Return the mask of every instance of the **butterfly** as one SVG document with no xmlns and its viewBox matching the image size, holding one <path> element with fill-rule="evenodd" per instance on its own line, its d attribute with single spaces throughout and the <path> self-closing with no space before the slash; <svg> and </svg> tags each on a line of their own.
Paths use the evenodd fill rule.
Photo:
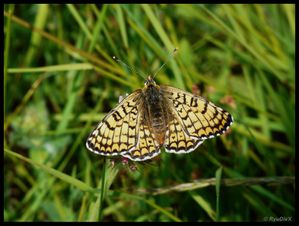
<svg viewBox="0 0 299 226">
<path fill-rule="evenodd" d="M 160 154 L 162 146 L 166 152 L 173 153 L 188 153 L 193 151 L 207 139 L 223 134 L 230 126 L 233 122 L 233 118 L 231 114 L 202 97 L 194 95 L 190 93 L 174 87 L 156 84 L 152 76 L 148 76 L 145 82 L 144 88 L 135 91 L 123 99 L 115 108 L 110 111 L 91 133 L 87 139 L 86 144 L 87 149 L 97 154 L 108 156 L 121 155 L 134 161 L 143 161 L 151 159 Z"/>
</svg>

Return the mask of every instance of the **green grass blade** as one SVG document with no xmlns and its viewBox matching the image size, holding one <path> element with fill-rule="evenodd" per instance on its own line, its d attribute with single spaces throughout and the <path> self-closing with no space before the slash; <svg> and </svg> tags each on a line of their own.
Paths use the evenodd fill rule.
<svg viewBox="0 0 299 226">
<path fill-rule="evenodd" d="M 72 15 L 75 19 L 82 30 L 89 39 L 89 40 L 93 40 L 93 37 L 91 33 L 85 23 L 83 19 L 78 11 L 74 6 L 73 4 L 66 4 L 67 7 Z"/>
<path fill-rule="evenodd" d="M 220 202 L 219 204 L 220 200 L 220 190 L 221 182 L 222 172 L 222 168 L 219 168 L 216 172 L 215 179 L 216 177 L 216 221 L 220 221 L 220 213 L 219 208 Z"/>
<path fill-rule="evenodd" d="M 93 191 L 93 188 L 79 180 L 61 172 L 46 165 L 36 162 L 17 153 L 7 149 L 4 149 L 5 153 L 9 154 L 9 155 L 17 158 L 27 162 L 34 166 L 39 168 L 61 180 L 74 186 L 78 188 L 83 191 L 87 191 L 89 192 Z"/>
<path fill-rule="evenodd" d="M 212 208 L 209 202 L 205 200 L 206 199 L 202 196 L 198 194 L 196 194 L 193 192 L 191 192 L 191 196 L 200 206 L 207 214 L 213 221 L 216 221 L 216 214 L 214 210 Z"/>
<path fill-rule="evenodd" d="M 5 40 L 4 59 L 4 81 L 3 100 L 4 100 L 3 107 L 4 117 L 5 119 L 6 111 L 6 94 L 7 80 L 8 70 L 9 54 L 10 46 L 11 28 L 11 15 L 13 15 L 14 9 L 14 5 L 12 4 L 10 5 L 9 6 L 9 13 L 8 11 L 9 16 L 7 17 L 6 26 Z"/>
<path fill-rule="evenodd" d="M 32 61 L 34 60 L 34 58 L 38 52 L 40 45 L 41 47 L 42 37 L 40 33 L 32 33 L 30 44 L 29 48 L 25 57 L 24 63 L 26 66 L 30 66 Z M 37 4 L 37 13 L 35 18 L 35 22 L 33 26 L 43 31 L 47 23 L 47 18 L 49 14 L 50 9 L 48 4 Z"/>
<path fill-rule="evenodd" d="M 169 50 L 173 50 L 174 48 L 174 47 L 165 31 L 161 25 L 161 23 L 155 15 L 150 6 L 146 4 L 142 4 L 141 6 L 145 12 L 148 18 L 151 22 L 157 33 L 160 37 L 164 44 L 167 48 Z"/>
<path fill-rule="evenodd" d="M 50 66 L 39 67 L 29 68 L 10 68 L 8 69 L 8 73 L 13 74 L 18 74 L 23 73 L 21 74 L 28 73 L 46 73 L 63 71 L 67 71 L 86 70 L 90 70 L 94 69 L 93 65 L 92 65 L 88 63 L 76 63 L 72 64 L 65 64 Z"/>
<path fill-rule="evenodd" d="M 125 23 L 124 14 L 123 16 L 123 11 L 120 5 L 114 5 L 114 6 L 116 10 L 116 16 L 118 23 L 120 27 L 120 33 L 123 41 L 124 47 L 125 49 L 129 48 L 128 40 L 127 37 L 127 33 Z"/>
</svg>

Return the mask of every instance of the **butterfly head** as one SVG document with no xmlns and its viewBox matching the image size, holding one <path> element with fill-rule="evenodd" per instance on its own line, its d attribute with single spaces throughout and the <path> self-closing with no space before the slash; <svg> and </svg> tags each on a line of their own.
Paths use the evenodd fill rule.
<svg viewBox="0 0 299 226">
<path fill-rule="evenodd" d="M 146 86 L 150 86 L 151 85 L 156 86 L 156 83 L 151 75 L 149 75 L 145 81 L 144 85 Z"/>
</svg>

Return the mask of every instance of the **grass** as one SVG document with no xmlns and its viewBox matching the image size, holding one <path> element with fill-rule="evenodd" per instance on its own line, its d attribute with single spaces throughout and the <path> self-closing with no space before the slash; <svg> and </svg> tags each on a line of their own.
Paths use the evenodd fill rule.
<svg viewBox="0 0 299 226">
<path fill-rule="evenodd" d="M 294 220 L 295 214 L 295 82 L 295 6 L 290 4 L 248 5 L 237 4 L 209 5 L 83 5 L 18 5 L 6 4 L 4 8 L 5 41 L 4 45 L 4 221 L 222 221 L 261 221 L 283 217 Z M 109 160 L 86 151 L 85 144 L 87 136 L 96 125 L 118 102 L 118 97 L 142 87 L 144 81 L 139 77 L 114 61 L 111 56 L 116 56 L 146 74 L 155 72 L 167 59 L 168 55 L 176 47 L 180 48 L 178 53 L 156 77 L 156 82 L 196 92 L 230 112 L 236 119 L 228 134 L 206 141 L 194 152 L 184 155 L 167 154 L 163 150 L 160 156 L 147 163 L 136 163 L 137 170 L 132 170 L 133 164 L 123 165 L 118 158 L 113 168 Z"/>
</svg>

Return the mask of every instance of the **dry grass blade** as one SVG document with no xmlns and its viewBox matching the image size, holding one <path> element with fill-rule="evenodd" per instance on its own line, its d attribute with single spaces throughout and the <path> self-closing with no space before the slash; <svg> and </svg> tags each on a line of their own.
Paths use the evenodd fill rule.
<svg viewBox="0 0 299 226">
<path fill-rule="evenodd" d="M 273 185 L 294 184 L 295 182 L 295 177 L 289 176 L 282 176 L 280 177 L 267 177 L 257 178 L 257 177 L 237 179 L 221 179 L 221 185 L 224 186 L 245 186 L 262 185 L 266 184 L 269 185 Z M 171 192 L 181 192 L 193 190 L 210 186 L 215 186 L 216 184 L 216 178 L 210 178 L 208 179 L 203 179 L 199 180 L 189 183 L 185 183 L 177 185 L 164 188 L 148 189 L 138 189 L 132 193 L 148 194 L 157 195 L 168 193 Z"/>
</svg>

